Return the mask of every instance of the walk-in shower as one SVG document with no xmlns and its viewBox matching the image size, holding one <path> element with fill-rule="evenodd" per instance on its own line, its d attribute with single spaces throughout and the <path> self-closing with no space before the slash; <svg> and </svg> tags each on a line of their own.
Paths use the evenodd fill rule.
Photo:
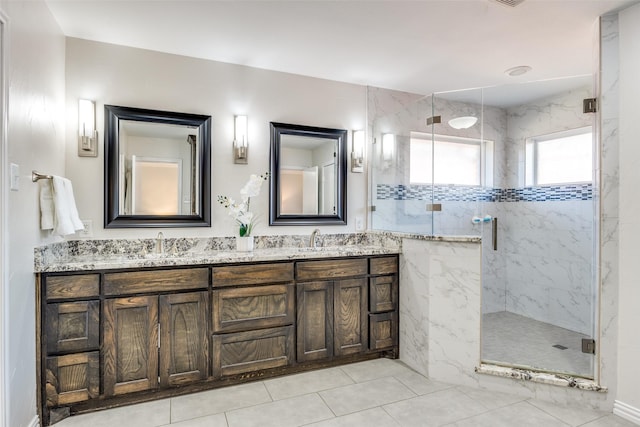
<svg viewBox="0 0 640 427">
<path fill-rule="evenodd" d="M 373 139 L 371 190 L 371 229 L 430 235 L 482 236 L 482 362 L 593 378 L 596 299 L 596 241 L 597 196 L 595 176 L 597 154 L 594 133 L 595 114 L 583 112 L 583 101 L 593 97 L 592 75 L 557 80 L 436 94 L 422 98 L 404 94 L 371 103 L 382 107 L 371 110 L 371 135 Z M 369 97 L 382 97 L 375 89 L 370 89 Z"/>
</svg>

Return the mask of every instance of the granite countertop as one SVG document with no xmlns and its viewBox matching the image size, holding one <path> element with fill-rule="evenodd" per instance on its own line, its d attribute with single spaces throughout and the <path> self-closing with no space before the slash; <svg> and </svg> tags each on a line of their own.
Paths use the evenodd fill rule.
<svg viewBox="0 0 640 427">
<path fill-rule="evenodd" d="M 39 247 L 34 249 L 34 269 L 35 273 L 83 271 L 189 265 L 206 265 L 215 264 L 328 258 L 396 254 L 402 253 L 402 239 L 414 239 L 441 242 L 480 243 L 480 236 L 429 236 L 404 233 L 382 232 L 368 232 L 364 233 L 328 234 L 319 235 L 318 248 L 309 248 L 309 236 L 299 235 L 255 236 L 255 250 L 248 252 L 236 251 L 235 237 L 185 238 L 166 238 L 162 240 L 165 253 L 155 254 L 156 239 L 133 239 L 69 240 Z"/>
<path fill-rule="evenodd" d="M 196 253 L 176 254 L 157 254 L 153 253 L 145 255 L 83 255 L 47 264 L 38 272 L 53 272 L 97 270 L 131 268 L 215 264 L 310 259 L 392 254 L 399 254 L 399 248 L 392 249 L 372 246 L 340 246 L 341 247 L 301 248 L 279 248 L 257 249 L 250 252 L 240 252 L 233 250 L 225 250 Z"/>
</svg>

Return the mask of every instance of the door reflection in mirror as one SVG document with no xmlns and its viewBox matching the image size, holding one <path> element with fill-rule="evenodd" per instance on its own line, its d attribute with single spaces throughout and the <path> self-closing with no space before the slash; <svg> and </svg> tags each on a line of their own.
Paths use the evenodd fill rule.
<svg viewBox="0 0 640 427">
<path fill-rule="evenodd" d="M 196 129 L 192 127 L 122 120 L 120 124 L 120 133 L 119 137 L 121 154 L 119 163 L 120 185 L 120 215 L 197 215 L 194 197 L 197 193 L 197 183 L 194 179 L 198 174 L 195 158 L 197 147 Z"/>
<path fill-rule="evenodd" d="M 346 155 L 347 131 L 343 129 L 325 128 L 302 125 L 271 122 L 271 132 L 269 218 L 269 225 L 307 225 L 346 224 L 347 187 L 346 182 Z"/>
<path fill-rule="evenodd" d="M 333 139 L 301 137 L 294 135 L 281 135 L 281 166 L 280 170 L 281 178 L 281 214 L 288 215 L 318 215 L 335 214 L 335 178 L 337 141 Z"/>
</svg>

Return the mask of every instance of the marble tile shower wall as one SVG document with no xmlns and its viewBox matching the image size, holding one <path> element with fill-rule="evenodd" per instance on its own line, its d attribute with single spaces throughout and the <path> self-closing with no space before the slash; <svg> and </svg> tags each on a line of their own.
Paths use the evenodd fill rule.
<svg viewBox="0 0 640 427">
<path fill-rule="evenodd" d="M 588 201 L 570 201 L 541 203 L 529 202 L 519 203 L 516 207 L 505 203 L 502 223 L 503 233 L 502 252 L 505 258 L 505 268 L 502 273 L 506 286 L 506 310 L 588 335 L 593 332 L 592 317 L 594 298 L 592 274 L 593 254 L 592 203 Z"/>
</svg>

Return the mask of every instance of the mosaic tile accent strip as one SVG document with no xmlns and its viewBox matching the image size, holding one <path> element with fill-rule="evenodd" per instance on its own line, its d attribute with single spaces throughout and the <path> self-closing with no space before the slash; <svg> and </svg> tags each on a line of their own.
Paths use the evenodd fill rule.
<svg viewBox="0 0 640 427">
<path fill-rule="evenodd" d="M 593 188 L 592 184 L 576 184 L 574 185 L 540 186 L 541 187 L 528 187 L 512 189 L 493 189 L 498 191 L 494 201 L 501 202 L 540 201 L 558 201 L 581 200 L 593 200 Z"/>
<path fill-rule="evenodd" d="M 427 185 L 394 185 L 378 184 L 376 190 L 377 200 L 423 200 L 428 201 L 433 199 L 434 201 L 493 202 L 554 201 L 593 200 L 593 184 L 584 184 L 511 188 L 506 189 L 496 188 L 484 188 L 473 186 L 445 186 L 439 185 L 434 187 Z"/>
</svg>

